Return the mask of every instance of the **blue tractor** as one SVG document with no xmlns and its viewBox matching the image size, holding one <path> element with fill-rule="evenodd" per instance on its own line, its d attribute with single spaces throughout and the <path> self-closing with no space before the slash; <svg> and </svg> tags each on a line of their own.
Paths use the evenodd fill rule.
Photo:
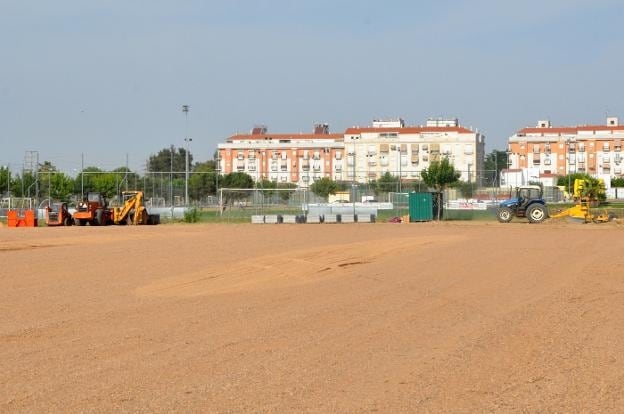
<svg viewBox="0 0 624 414">
<path fill-rule="evenodd" d="M 515 217 L 526 217 L 530 223 L 542 223 L 548 216 L 548 211 L 543 197 L 542 188 L 538 186 L 523 186 L 515 189 L 515 196 L 500 203 L 497 212 L 498 221 L 502 223 L 508 223 Z"/>
</svg>

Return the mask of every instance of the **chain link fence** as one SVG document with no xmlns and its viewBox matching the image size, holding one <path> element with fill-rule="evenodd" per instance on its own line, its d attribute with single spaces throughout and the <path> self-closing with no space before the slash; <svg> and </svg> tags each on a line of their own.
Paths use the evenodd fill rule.
<svg viewBox="0 0 624 414">
<path fill-rule="evenodd" d="M 190 172 L 187 180 L 185 171 L 158 172 L 116 171 L 85 171 L 72 178 L 55 171 L 40 172 L 29 181 L 25 179 L 4 191 L 4 197 L 0 207 L 0 217 L 6 216 L 7 209 L 22 209 L 39 207 L 51 201 L 63 201 L 75 206 L 87 192 L 95 191 L 104 193 L 111 206 L 120 205 L 122 192 L 126 190 L 138 190 L 144 192 L 147 207 L 182 218 L 185 208 L 199 208 L 203 221 L 233 221 L 248 222 L 251 216 L 272 214 L 287 215 L 305 214 L 311 206 L 325 206 L 340 211 L 346 210 L 348 203 L 354 210 L 367 211 L 374 209 L 380 222 L 409 214 L 408 193 L 412 191 L 421 192 L 432 191 L 422 180 L 419 174 L 410 173 L 407 178 L 404 171 L 389 171 L 384 175 L 367 173 L 368 181 L 362 182 L 336 180 L 338 195 L 325 198 L 316 196 L 309 185 L 293 188 L 279 188 L 282 180 L 275 184 L 276 188 L 262 188 L 266 183 L 256 181 L 257 188 L 247 189 L 224 188 L 223 177 L 213 171 L 201 172 Z M 512 189 L 499 187 L 495 171 L 459 171 L 462 177 L 471 177 L 473 181 L 459 181 L 445 190 L 443 196 L 444 207 L 443 220 L 496 220 L 496 209 L 499 202 L 513 196 Z M 552 211 L 563 208 L 563 193 L 556 187 L 544 187 L 544 196 Z M 615 204 L 607 207 L 616 217 L 622 218 L 624 206 Z M 323 177 L 312 177 L 311 184 Z M 361 177 L 360 172 L 355 171 L 355 176 Z M 185 199 L 188 190 L 188 205 Z"/>
</svg>

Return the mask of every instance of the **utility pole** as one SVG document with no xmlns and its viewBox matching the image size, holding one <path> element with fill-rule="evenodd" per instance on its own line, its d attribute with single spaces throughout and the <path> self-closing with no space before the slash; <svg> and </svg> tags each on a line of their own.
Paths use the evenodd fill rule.
<svg viewBox="0 0 624 414">
<path fill-rule="evenodd" d="M 10 182 L 11 176 L 10 167 L 10 163 L 8 163 L 7 166 L 7 196 L 9 200 L 9 206 L 10 204 L 10 200 L 11 196 L 10 191 Z"/>
<path fill-rule="evenodd" d="M 498 164 L 497 157 L 498 151 L 496 150 L 494 150 L 495 162 L 495 174 L 494 181 L 494 185 L 495 187 L 497 182 L 498 176 Z"/>
<path fill-rule="evenodd" d="M 128 180 L 129 162 L 129 157 L 127 152 L 126 154 L 126 167 L 124 179 L 125 183 L 125 191 L 128 191 L 128 184 L 129 178 Z"/>
<path fill-rule="evenodd" d="M 184 140 L 186 144 L 185 159 L 185 207 L 189 205 L 188 189 L 189 171 L 189 142 L 193 140 L 188 137 L 188 119 L 189 105 L 182 105 L 182 111 L 185 115 L 185 136 Z"/>
<path fill-rule="evenodd" d="M 217 156 L 215 170 L 216 175 L 215 178 L 215 195 L 217 195 L 218 191 L 218 186 L 219 182 L 218 182 L 221 169 L 220 168 L 220 153 L 218 147 L 217 148 L 216 154 Z M 259 173 L 259 167 L 256 172 Z M 260 155 L 260 151 L 258 151 L 258 155 Z"/>
<path fill-rule="evenodd" d="M 353 196 L 352 194 L 353 212 L 354 218 L 355 220 L 356 212 L 355 202 L 356 194 L 355 186 L 356 174 L 356 151 L 355 146 L 354 144 L 353 157 L 353 175 L 352 190 Z"/>
<path fill-rule="evenodd" d="M 81 153 L 81 199 L 80 201 L 84 200 L 84 153 Z"/>
<path fill-rule="evenodd" d="M 402 191 L 402 153 L 400 145 L 402 144 L 398 144 L 397 147 L 398 152 L 399 170 L 399 192 L 401 195 Z"/>
</svg>

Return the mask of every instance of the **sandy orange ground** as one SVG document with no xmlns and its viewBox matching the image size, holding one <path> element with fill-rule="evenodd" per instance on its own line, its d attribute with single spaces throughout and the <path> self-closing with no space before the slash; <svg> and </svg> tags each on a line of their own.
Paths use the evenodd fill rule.
<svg viewBox="0 0 624 414">
<path fill-rule="evenodd" d="M 624 228 L 617 225 L 439 224 L 402 225 L 169 225 L 146 227 L 0 229 L 0 412 L 385 412 L 623 412 L 624 401 Z"/>
</svg>

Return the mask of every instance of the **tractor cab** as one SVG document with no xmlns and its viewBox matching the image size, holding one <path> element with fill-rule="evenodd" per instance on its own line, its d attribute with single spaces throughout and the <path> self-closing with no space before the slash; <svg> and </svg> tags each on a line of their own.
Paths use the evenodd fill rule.
<svg viewBox="0 0 624 414">
<path fill-rule="evenodd" d="M 104 225 L 110 222 L 111 211 L 108 208 L 108 204 L 106 199 L 100 192 L 89 192 L 85 198 L 77 205 L 77 210 L 74 214 L 74 221 L 76 225 L 83 226 L 87 224 L 94 225 Z"/>
<path fill-rule="evenodd" d="M 539 223 L 546 219 L 548 215 L 543 196 L 543 192 L 541 187 L 536 185 L 530 185 L 516 188 L 513 195 L 509 199 L 504 201 L 499 204 L 497 215 L 499 221 L 506 223 L 511 221 L 513 217 L 527 217 L 530 223 Z"/>
</svg>

